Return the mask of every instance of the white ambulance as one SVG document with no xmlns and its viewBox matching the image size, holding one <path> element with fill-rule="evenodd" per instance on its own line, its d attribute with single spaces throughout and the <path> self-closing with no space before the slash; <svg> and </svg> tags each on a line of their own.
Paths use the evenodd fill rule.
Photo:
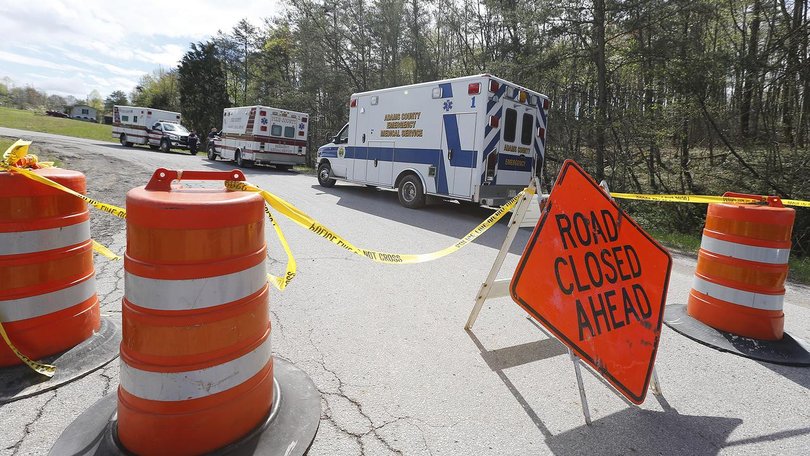
<svg viewBox="0 0 810 456">
<path fill-rule="evenodd" d="M 123 146 L 130 147 L 134 144 L 147 145 L 153 149 L 160 149 L 165 152 L 175 148 L 188 149 L 188 130 L 180 124 L 181 117 L 180 113 L 143 107 L 125 106 L 113 106 L 113 121 L 112 136 L 120 141 Z"/>
<path fill-rule="evenodd" d="M 401 204 L 411 209 L 423 206 L 428 195 L 495 206 L 506 202 L 526 186 L 542 165 L 548 112 L 550 101 L 546 96 L 488 74 L 478 75 L 359 93 L 351 96 L 349 121 L 331 142 L 318 149 L 318 179 L 321 186 L 330 187 L 338 180 L 387 188 L 397 188 Z"/>
<path fill-rule="evenodd" d="M 215 161 L 218 156 L 228 160 L 234 160 L 239 167 L 249 167 L 255 164 L 271 164 L 280 169 L 289 169 L 296 165 L 305 163 L 307 150 L 308 114 L 264 106 L 248 106 L 244 107 L 225 108 L 223 114 L 223 127 L 219 137 L 208 144 L 208 158 Z"/>
</svg>

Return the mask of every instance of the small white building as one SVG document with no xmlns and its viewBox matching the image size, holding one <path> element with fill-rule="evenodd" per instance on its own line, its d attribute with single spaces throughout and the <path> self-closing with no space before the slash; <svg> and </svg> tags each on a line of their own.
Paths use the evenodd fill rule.
<svg viewBox="0 0 810 456">
<path fill-rule="evenodd" d="M 73 119 L 86 120 L 96 122 L 97 120 L 97 110 L 91 106 L 85 105 L 74 105 L 76 106 L 67 107 L 67 113 L 69 117 Z"/>
</svg>

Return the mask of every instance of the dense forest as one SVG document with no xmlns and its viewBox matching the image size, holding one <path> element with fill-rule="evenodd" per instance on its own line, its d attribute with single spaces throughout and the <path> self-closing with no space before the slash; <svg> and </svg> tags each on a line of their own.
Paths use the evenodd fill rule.
<svg viewBox="0 0 810 456">
<path fill-rule="evenodd" d="M 490 73 L 548 95 L 552 101 L 543 178 L 550 185 L 563 159 L 572 158 L 584 165 L 597 179 L 606 178 L 612 190 L 634 192 L 716 194 L 728 191 L 774 194 L 797 199 L 810 199 L 808 144 L 810 140 L 810 56 L 808 48 L 808 0 L 483 0 L 283 0 L 283 11 L 256 11 L 262 22 L 243 20 L 206 41 L 192 44 L 177 69 L 161 70 L 145 77 L 131 97 L 133 103 L 181 110 L 185 119 L 199 131 L 220 125 L 223 106 L 263 104 L 311 113 L 311 151 L 346 123 L 350 93 L 477 73 Z M 670 231 L 698 232 L 706 211 L 703 205 L 628 202 L 626 206 L 645 222 Z M 793 236 L 796 253 L 810 255 L 810 210 L 800 208 Z"/>
</svg>

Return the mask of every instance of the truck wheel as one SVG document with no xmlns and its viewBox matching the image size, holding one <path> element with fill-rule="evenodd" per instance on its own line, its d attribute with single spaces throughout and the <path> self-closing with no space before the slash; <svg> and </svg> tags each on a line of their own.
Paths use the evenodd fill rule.
<svg viewBox="0 0 810 456">
<path fill-rule="evenodd" d="M 133 145 L 132 143 L 127 141 L 127 139 L 128 139 L 126 134 L 122 133 L 119 137 L 120 144 L 125 147 L 130 147 Z"/>
<path fill-rule="evenodd" d="M 318 181 L 321 186 L 326 188 L 330 188 L 334 186 L 336 182 L 336 179 L 330 178 L 331 172 L 331 166 L 327 163 L 322 163 L 318 168 Z"/>
<path fill-rule="evenodd" d="M 171 148 L 169 140 L 163 139 L 160 144 L 160 150 L 163 152 L 169 152 Z"/>
<path fill-rule="evenodd" d="M 400 203 L 407 208 L 416 209 L 424 206 L 426 200 L 421 181 L 417 176 L 411 174 L 403 178 L 398 189 L 398 195 Z"/>
<path fill-rule="evenodd" d="M 217 155 L 216 153 L 213 145 L 209 145 L 208 147 L 207 156 L 208 160 L 212 161 L 216 161 L 217 159 Z"/>
</svg>

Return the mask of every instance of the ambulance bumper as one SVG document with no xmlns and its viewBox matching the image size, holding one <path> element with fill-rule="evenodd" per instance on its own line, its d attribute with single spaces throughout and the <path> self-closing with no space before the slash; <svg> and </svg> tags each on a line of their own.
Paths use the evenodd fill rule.
<svg viewBox="0 0 810 456">
<path fill-rule="evenodd" d="M 297 155 L 266 152 L 254 152 L 251 159 L 246 153 L 244 158 L 251 160 L 257 164 L 289 165 L 299 165 L 305 163 L 305 155 Z"/>
<path fill-rule="evenodd" d="M 515 185 L 483 185 L 478 188 L 478 200 L 479 204 L 486 206 L 498 207 L 504 204 L 513 198 L 525 188 L 525 186 Z"/>
</svg>

